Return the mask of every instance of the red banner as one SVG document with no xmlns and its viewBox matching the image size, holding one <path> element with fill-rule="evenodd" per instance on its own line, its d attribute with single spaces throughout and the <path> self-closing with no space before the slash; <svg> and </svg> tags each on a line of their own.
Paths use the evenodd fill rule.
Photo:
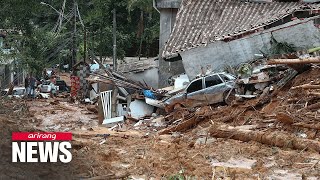
<svg viewBox="0 0 320 180">
<path fill-rule="evenodd" d="M 12 135 L 12 141 L 68 141 L 72 140 L 72 133 L 68 132 L 13 132 Z"/>
</svg>

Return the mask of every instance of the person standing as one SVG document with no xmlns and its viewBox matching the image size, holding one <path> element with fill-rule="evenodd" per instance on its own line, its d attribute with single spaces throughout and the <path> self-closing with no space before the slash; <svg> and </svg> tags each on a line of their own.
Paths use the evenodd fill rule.
<svg viewBox="0 0 320 180">
<path fill-rule="evenodd" d="M 30 78 L 30 94 L 33 99 L 35 96 L 35 92 L 36 82 L 36 78 L 32 76 Z"/>
<path fill-rule="evenodd" d="M 44 68 L 43 72 L 42 73 L 43 79 L 48 80 L 49 79 L 47 71 L 48 70 Z"/>
<path fill-rule="evenodd" d="M 26 91 L 26 95 L 29 96 L 30 94 L 30 75 L 27 75 L 24 81 L 24 83 Z"/>
<path fill-rule="evenodd" d="M 57 91 L 55 83 L 56 83 L 56 79 L 53 77 L 51 77 L 50 80 L 51 91 L 50 94 L 51 98 L 53 98 L 57 95 Z"/>
</svg>

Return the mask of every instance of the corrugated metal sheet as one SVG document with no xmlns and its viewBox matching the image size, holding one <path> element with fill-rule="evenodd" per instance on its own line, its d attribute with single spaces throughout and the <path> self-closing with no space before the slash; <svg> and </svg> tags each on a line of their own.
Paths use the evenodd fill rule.
<svg viewBox="0 0 320 180">
<path fill-rule="evenodd" d="M 304 4 L 293 2 L 276 2 L 268 3 L 246 2 L 239 0 L 183 0 L 181 7 L 177 15 L 175 26 L 166 45 L 162 56 L 165 57 L 171 56 L 177 53 L 201 46 L 204 46 L 211 42 L 224 39 L 227 37 L 239 35 L 260 28 L 277 21 L 291 14 L 296 11 L 304 9 L 319 9 L 319 4 Z"/>
</svg>

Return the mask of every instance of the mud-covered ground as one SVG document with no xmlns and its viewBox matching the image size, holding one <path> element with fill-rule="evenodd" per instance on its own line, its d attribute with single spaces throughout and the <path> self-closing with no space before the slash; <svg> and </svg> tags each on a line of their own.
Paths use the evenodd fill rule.
<svg viewBox="0 0 320 180">
<path fill-rule="evenodd" d="M 96 114 L 88 111 L 85 105 L 70 104 L 62 99 L 54 102 L 50 100 L 36 100 L 32 101 L 16 100 L 1 100 L 0 118 L 1 142 L 1 158 L 0 179 L 82 179 L 86 178 L 103 179 L 172 179 L 180 177 L 199 179 L 320 179 L 320 157 L 319 152 L 307 149 L 297 150 L 285 147 L 278 147 L 259 143 L 254 141 L 244 142 L 235 140 L 231 138 L 215 138 L 210 135 L 210 128 L 217 123 L 223 123 L 232 126 L 253 126 L 254 130 L 263 132 L 276 131 L 319 142 L 318 130 L 314 129 L 300 128 L 278 122 L 275 114 L 280 111 L 284 111 L 305 122 L 312 123 L 317 123 L 318 119 L 315 115 L 317 110 L 311 111 L 304 108 L 311 104 L 317 103 L 317 98 L 311 97 L 302 90 L 290 90 L 291 87 L 319 80 L 319 70 L 315 69 L 301 74 L 284 89 L 271 97 L 270 101 L 259 107 L 246 108 L 249 102 L 235 106 L 223 106 L 203 107 L 204 110 L 217 113 L 204 120 L 196 126 L 184 132 L 160 135 L 152 128 L 128 128 L 122 131 L 111 131 L 106 127 L 98 126 Z M 48 163 L 17 164 L 11 163 L 11 131 L 43 131 L 73 131 L 73 159 L 70 164 Z M 104 134 L 111 134 L 107 138 L 103 137 Z M 299 99 L 292 103 L 293 98 Z M 229 121 L 221 121 L 225 118 Z"/>
<path fill-rule="evenodd" d="M 72 170 L 70 165 L 59 163 L 12 163 L 11 154 L 11 132 L 28 131 L 34 131 L 33 127 L 30 125 L 31 120 L 27 105 L 25 101 L 17 100 L 8 100 L 0 99 L 0 127 L 1 135 L 0 148 L 1 146 L 0 155 L 0 179 L 40 179 L 71 179 L 75 174 Z"/>
</svg>

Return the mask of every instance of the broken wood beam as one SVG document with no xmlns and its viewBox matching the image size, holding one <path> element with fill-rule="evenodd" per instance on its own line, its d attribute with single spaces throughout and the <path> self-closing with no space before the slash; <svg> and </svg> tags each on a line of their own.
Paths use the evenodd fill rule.
<svg viewBox="0 0 320 180">
<path fill-rule="evenodd" d="M 271 132 L 269 131 L 265 132 L 259 131 L 245 130 L 226 125 L 216 125 L 212 127 L 211 127 L 209 132 L 212 137 L 219 138 L 232 139 L 241 141 L 245 142 L 254 141 L 264 144 L 284 148 L 288 148 L 302 150 L 313 150 L 319 152 L 320 152 L 320 142 L 318 141 L 307 139 L 300 138 L 277 131 L 273 131 Z"/>
<path fill-rule="evenodd" d="M 292 68 L 288 69 L 286 72 L 286 75 L 279 81 L 276 83 L 277 87 L 277 88 L 278 89 L 271 94 L 275 94 L 273 95 L 277 94 L 277 92 L 281 89 L 289 82 L 298 74 L 298 73 L 299 72 L 294 69 L 290 69 Z"/>
<path fill-rule="evenodd" d="M 303 123 L 305 122 L 300 122 L 295 118 L 291 115 L 287 113 L 282 112 L 278 112 L 276 116 L 277 120 L 285 124 L 287 124 L 293 126 L 304 128 L 319 130 L 320 130 L 320 123 L 311 124 Z M 316 104 L 318 104 L 317 102 Z"/>
<path fill-rule="evenodd" d="M 287 113 L 281 112 L 280 112 L 276 114 L 276 119 L 281 122 L 285 124 L 292 124 L 296 121 L 295 120 L 292 116 Z"/>
<path fill-rule="evenodd" d="M 270 59 L 268 62 L 268 64 L 272 65 L 275 64 L 303 64 L 316 63 L 320 63 L 320 57 L 309 57 L 311 58 L 299 59 Z"/>
<path fill-rule="evenodd" d="M 293 88 L 290 89 L 300 89 L 298 88 L 307 89 L 320 89 L 320 85 L 305 84 L 298 86 L 291 87 Z"/>
<path fill-rule="evenodd" d="M 196 117 L 193 117 L 179 124 L 162 130 L 157 133 L 160 135 L 168 134 L 174 132 L 179 132 L 187 130 L 198 124 L 198 123 L 202 120 Z"/>
<path fill-rule="evenodd" d="M 310 129 L 320 130 L 320 123 L 310 124 L 308 124 L 301 122 L 292 124 L 294 126 L 305 128 Z"/>
<path fill-rule="evenodd" d="M 318 92 L 307 92 L 307 95 L 320 97 L 320 93 Z"/>
<path fill-rule="evenodd" d="M 313 104 L 306 107 L 306 109 L 311 110 L 318 110 L 320 107 L 320 102 Z"/>
</svg>

